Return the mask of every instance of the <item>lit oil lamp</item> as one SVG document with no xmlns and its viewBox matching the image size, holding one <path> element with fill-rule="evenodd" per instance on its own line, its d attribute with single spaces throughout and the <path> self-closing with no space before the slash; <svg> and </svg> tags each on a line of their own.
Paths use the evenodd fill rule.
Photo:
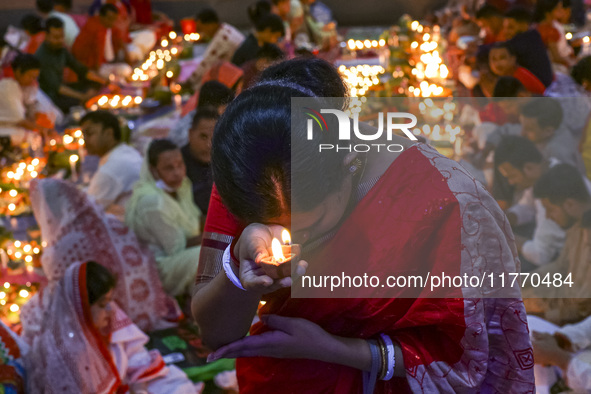
<svg viewBox="0 0 591 394">
<path fill-rule="evenodd" d="M 266 257 L 261 260 L 260 264 L 266 274 L 273 279 L 278 279 L 291 276 L 292 270 L 292 261 L 298 262 L 301 254 L 301 250 L 300 245 L 291 244 L 291 238 L 288 231 L 284 230 L 282 234 L 283 246 L 277 238 L 273 238 L 271 247 L 269 251 L 270 256 Z"/>
</svg>

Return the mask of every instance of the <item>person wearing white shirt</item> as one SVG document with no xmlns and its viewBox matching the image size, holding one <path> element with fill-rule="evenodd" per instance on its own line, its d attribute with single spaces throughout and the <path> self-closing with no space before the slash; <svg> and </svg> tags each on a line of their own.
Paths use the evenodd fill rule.
<svg viewBox="0 0 591 394">
<path fill-rule="evenodd" d="M 112 114 L 107 111 L 95 111 L 84 116 L 81 121 L 81 125 L 85 141 L 86 152 L 100 157 L 99 168 L 92 178 L 87 192 L 90 196 L 94 197 L 97 203 L 103 207 L 107 213 L 111 213 L 121 219 L 125 216 L 125 204 L 131 195 L 134 184 L 138 181 L 143 160 L 138 151 L 131 147 L 121 142 L 121 132 L 118 119 Z"/>
<path fill-rule="evenodd" d="M 10 137 L 12 144 L 17 144 L 25 140 L 27 131 L 37 130 L 46 134 L 49 130 L 38 125 L 27 117 L 27 109 L 35 106 L 36 83 L 40 72 L 40 62 L 33 55 L 27 54 L 21 54 L 16 57 L 12 64 L 14 72 L 14 78 L 5 78 L 0 81 L 0 119 L 0 136 L 5 137 Z"/>
<path fill-rule="evenodd" d="M 535 222 L 535 230 L 531 239 L 523 239 L 516 235 L 516 243 L 523 256 L 530 262 L 538 266 L 546 264 L 553 260 L 563 247 L 566 235 L 559 225 L 546 217 L 546 213 L 541 202 L 535 199 L 533 193 L 533 185 L 547 169 L 558 163 L 556 159 L 544 160 L 542 155 L 533 143 L 524 137 L 514 136 L 504 136 L 495 152 L 495 165 L 502 176 L 506 178 L 509 184 L 516 187 L 519 191 L 516 203 L 507 210 L 506 214 L 512 226 L 518 226 L 531 222 Z"/>
</svg>

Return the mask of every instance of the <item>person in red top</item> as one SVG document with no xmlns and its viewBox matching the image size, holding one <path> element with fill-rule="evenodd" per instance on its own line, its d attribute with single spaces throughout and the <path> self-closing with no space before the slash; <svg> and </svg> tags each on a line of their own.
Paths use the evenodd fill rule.
<svg viewBox="0 0 591 394">
<path fill-rule="evenodd" d="M 557 28 L 555 21 L 559 20 L 563 14 L 562 0 L 538 0 L 536 6 L 534 18 L 537 23 L 536 28 L 540 34 L 544 43 L 547 47 L 551 62 L 560 65 L 570 68 L 574 63 L 567 45 L 565 47 L 565 39 Z"/>
<path fill-rule="evenodd" d="M 81 31 L 72 47 L 72 53 L 76 59 L 90 69 L 97 71 L 106 63 L 114 62 L 117 53 L 121 50 L 126 50 L 124 40 L 113 27 L 118 17 L 118 10 L 113 4 L 105 4 L 100 9 L 98 16 L 91 17 Z"/>
<path fill-rule="evenodd" d="M 506 76 L 512 76 L 518 79 L 528 91 L 534 94 L 542 95 L 545 90 L 545 86 L 535 75 L 525 68 L 518 65 L 515 55 L 508 45 L 504 43 L 496 43 L 491 49 L 489 53 L 489 65 L 492 72 L 499 77 Z"/>
</svg>

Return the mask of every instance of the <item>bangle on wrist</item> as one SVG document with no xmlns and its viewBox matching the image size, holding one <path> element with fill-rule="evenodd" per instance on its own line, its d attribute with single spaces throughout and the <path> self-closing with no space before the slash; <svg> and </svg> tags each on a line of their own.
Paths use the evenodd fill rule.
<svg viewBox="0 0 591 394">
<path fill-rule="evenodd" d="M 385 346 L 387 363 L 386 372 L 385 376 L 381 379 L 388 381 L 393 377 L 396 363 L 395 356 L 395 348 L 393 343 L 390 337 L 382 333 L 380 337 L 382 341 Z"/>
<path fill-rule="evenodd" d="M 236 287 L 244 291 L 247 291 L 242 285 L 239 278 L 234 271 L 235 265 L 231 263 L 231 255 L 230 250 L 231 252 L 232 243 L 225 249 L 222 259 L 223 267 L 227 277 Z"/>
</svg>

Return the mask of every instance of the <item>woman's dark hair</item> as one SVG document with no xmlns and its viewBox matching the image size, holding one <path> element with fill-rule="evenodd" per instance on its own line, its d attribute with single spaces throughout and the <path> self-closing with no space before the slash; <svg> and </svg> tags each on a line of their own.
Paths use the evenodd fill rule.
<svg viewBox="0 0 591 394">
<path fill-rule="evenodd" d="M 543 160 L 543 156 L 533 142 L 521 136 L 504 136 L 495 151 L 494 156 L 494 161 L 495 167 L 497 167 L 504 163 L 509 163 L 518 170 L 522 170 L 527 163 L 541 163 Z"/>
<path fill-rule="evenodd" d="M 516 55 L 515 50 L 506 42 L 497 42 L 493 44 L 492 44 L 489 50 L 489 58 L 490 56 L 490 52 L 494 49 L 505 49 L 511 56 L 515 57 Z"/>
<path fill-rule="evenodd" d="M 327 97 L 342 98 L 348 95 L 348 90 L 337 69 L 330 63 L 324 60 L 316 58 L 311 59 L 307 58 L 297 58 L 276 64 L 263 71 L 259 80 L 260 84 L 266 81 L 282 81 L 299 85 L 313 92 L 318 97 Z"/>
<path fill-rule="evenodd" d="M 260 18 L 267 14 L 271 13 L 272 6 L 270 1 L 266 0 L 258 0 L 257 2 L 247 7 L 247 13 L 251 22 L 255 25 Z"/>
<path fill-rule="evenodd" d="M 64 28 L 64 22 L 60 19 L 56 17 L 49 17 L 45 22 L 45 29 L 48 33 L 51 28 L 54 28 L 59 29 Z"/>
<path fill-rule="evenodd" d="M 95 123 L 100 124 L 103 129 L 111 128 L 113 131 L 113 136 L 116 141 L 121 141 L 122 135 L 120 126 L 118 118 L 113 114 L 106 110 L 99 110 L 87 113 L 80 121 L 80 125 L 88 121 Z"/>
<path fill-rule="evenodd" d="M 534 197 L 540 199 L 545 198 L 555 205 L 560 205 L 564 203 L 566 199 L 570 198 L 584 203 L 589 201 L 590 197 L 581 173 L 574 167 L 568 164 L 561 163 L 554 166 L 540 177 L 534 186 Z"/>
<path fill-rule="evenodd" d="M 19 72 L 23 73 L 32 70 L 37 70 L 41 68 L 41 64 L 39 60 L 33 55 L 29 54 L 19 54 L 13 61 L 11 65 L 14 72 Z"/>
<path fill-rule="evenodd" d="M 195 20 L 200 22 L 204 24 L 219 23 L 219 19 L 218 15 L 214 9 L 210 8 L 205 8 L 200 11 L 196 14 Z"/>
<path fill-rule="evenodd" d="M 218 81 L 212 80 L 204 83 L 201 87 L 199 94 L 198 107 L 215 107 L 217 108 L 223 105 L 226 105 L 234 99 L 235 95 L 233 90 L 229 88 L 225 85 Z"/>
<path fill-rule="evenodd" d="M 286 62 L 305 69 L 289 68 L 293 72 L 291 79 L 285 78 L 271 79 L 269 74 L 256 85 L 239 95 L 228 107 L 216 126 L 212 147 L 212 167 L 216 186 L 224 203 L 232 213 L 245 222 L 267 222 L 291 211 L 307 211 L 313 209 L 329 195 L 341 187 L 347 172 L 344 163 L 345 152 L 318 152 L 318 144 L 338 144 L 338 133 L 317 132 L 313 134 L 311 141 L 307 141 L 305 113 L 295 113 L 292 124 L 291 99 L 295 97 L 316 98 L 327 94 L 326 86 L 337 86 L 343 83 L 336 72 L 336 76 L 321 62 L 304 63 L 298 62 Z M 316 99 L 312 106 L 318 109 L 334 107 L 335 103 Z M 306 77 L 309 73 L 314 77 L 301 79 L 302 85 L 293 82 L 295 75 Z M 338 124 L 329 124 L 328 129 L 338 130 Z M 292 190 L 292 173 L 298 186 Z M 343 95 L 337 105 L 342 107 Z M 326 118 L 329 122 L 333 121 L 334 116 Z M 327 75 L 333 78 L 321 79 Z"/>
<path fill-rule="evenodd" d="M 576 65 L 572 68 L 571 75 L 574 80 L 580 85 L 587 81 L 591 82 L 591 56 L 586 56 L 577 62 Z"/>
<path fill-rule="evenodd" d="M 552 12 L 560 4 L 561 0 L 537 0 L 535 9 L 534 14 L 534 22 L 542 22 L 545 18 L 547 13 Z"/>
<path fill-rule="evenodd" d="M 86 282 L 89 304 L 92 305 L 116 286 L 116 277 L 106 268 L 98 263 L 93 261 L 86 262 Z"/>
<path fill-rule="evenodd" d="M 495 85 L 494 90 L 493 97 L 497 98 L 518 97 L 518 93 L 527 91 L 521 82 L 516 78 L 512 76 L 503 76 L 499 77 Z"/>
<path fill-rule="evenodd" d="M 167 139 L 154 139 L 150 144 L 147 153 L 149 165 L 153 167 L 157 167 L 158 159 L 161 153 L 168 151 L 175 150 L 179 150 L 178 146 L 171 141 Z"/>
<path fill-rule="evenodd" d="M 43 26 L 42 19 L 38 16 L 34 14 L 26 14 L 21 20 L 21 27 L 27 32 L 32 35 L 34 35 L 42 31 L 43 31 Z"/>
</svg>

